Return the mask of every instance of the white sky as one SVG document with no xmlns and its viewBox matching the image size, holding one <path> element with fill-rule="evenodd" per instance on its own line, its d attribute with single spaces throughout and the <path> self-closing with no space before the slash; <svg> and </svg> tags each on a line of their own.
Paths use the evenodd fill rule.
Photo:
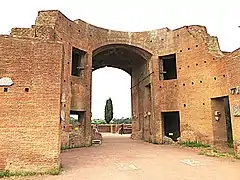
<svg viewBox="0 0 240 180">
<path fill-rule="evenodd" d="M 221 49 L 224 51 L 232 51 L 240 47 L 240 28 L 237 27 L 240 25 L 240 0 L 121 0 L 117 1 L 109 0 L 45 0 L 38 1 L 30 0 L 2 0 L 0 7 L 0 34 L 9 34 L 12 27 L 29 27 L 34 23 L 38 11 L 43 10 L 47 10 L 58 9 L 67 16 L 70 20 L 81 19 L 92 24 L 102 27 L 116 30 L 129 31 L 140 31 L 156 29 L 167 27 L 173 29 L 186 25 L 193 25 L 197 24 L 206 26 L 210 35 L 218 37 Z M 130 83 L 130 77 L 122 71 L 111 69 L 100 69 L 93 73 L 93 118 L 103 118 L 104 105 L 106 100 L 109 96 L 113 99 L 114 107 L 114 117 L 119 118 L 123 116 L 127 117 L 131 115 Z M 106 80 L 110 86 L 104 86 Z M 117 80 L 113 79 L 114 76 Z"/>
<path fill-rule="evenodd" d="M 114 116 L 116 118 L 126 117 L 130 117 L 131 115 L 131 89 L 130 91 L 131 83 L 131 77 L 129 74 L 122 70 L 116 68 L 106 67 L 107 68 L 102 68 L 95 71 L 93 71 L 92 77 L 93 81 L 92 88 L 92 118 L 104 118 L 104 109 L 106 102 L 106 101 L 110 96 L 112 100 Z"/>
</svg>

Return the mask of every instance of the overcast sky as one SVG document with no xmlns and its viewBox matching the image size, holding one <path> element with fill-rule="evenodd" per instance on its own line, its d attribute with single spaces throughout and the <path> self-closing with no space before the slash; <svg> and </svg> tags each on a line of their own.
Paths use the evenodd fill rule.
<svg viewBox="0 0 240 180">
<path fill-rule="evenodd" d="M 34 23 L 38 11 L 43 10 L 51 10 L 55 9 L 59 10 L 72 20 L 81 19 L 87 22 L 98 26 L 115 30 L 128 31 L 140 31 L 156 29 L 167 27 L 173 29 L 186 25 L 202 25 L 207 27 L 209 34 L 218 37 L 221 49 L 225 51 L 232 51 L 240 47 L 240 21 L 240 0 L 120 0 L 118 1 L 108 0 L 43 0 L 39 1 L 29 0 L 2 0 L 0 7 L 0 34 L 9 34 L 12 27 L 29 27 Z M 106 98 L 112 97 L 114 105 L 114 117 L 118 118 L 131 116 L 130 80 L 130 76 L 124 72 L 117 69 L 108 68 L 94 71 L 93 76 L 93 118 L 103 118 Z"/>
</svg>

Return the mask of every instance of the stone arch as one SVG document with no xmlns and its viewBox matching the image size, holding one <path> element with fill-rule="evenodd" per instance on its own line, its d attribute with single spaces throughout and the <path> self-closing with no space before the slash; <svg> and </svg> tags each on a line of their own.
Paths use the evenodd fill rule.
<svg viewBox="0 0 240 180">
<path fill-rule="evenodd" d="M 148 51 L 144 49 L 137 46 L 127 44 L 119 43 L 111 43 L 113 44 L 108 44 L 101 46 L 100 46 L 92 51 L 92 64 L 93 70 L 107 66 L 111 67 L 115 67 L 121 69 L 130 74 L 131 74 L 133 66 L 143 63 L 151 58 L 152 54 Z"/>
<path fill-rule="evenodd" d="M 141 51 L 145 51 L 143 52 L 150 54 L 148 55 L 153 55 L 154 53 L 154 51 L 151 46 L 147 45 L 142 42 L 138 41 L 128 42 L 131 40 L 123 38 L 125 39 L 123 39 L 114 41 L 108 40 L 105 41 L 101 43 L 93 43 L 91 47 L 91 50 L 93 53 L 97 51 L 95 50 L 99 50 L 103 49 L 108 46 L 115 45 L 121 45 L 131 48 L 135 48 Z"/>
</svg>

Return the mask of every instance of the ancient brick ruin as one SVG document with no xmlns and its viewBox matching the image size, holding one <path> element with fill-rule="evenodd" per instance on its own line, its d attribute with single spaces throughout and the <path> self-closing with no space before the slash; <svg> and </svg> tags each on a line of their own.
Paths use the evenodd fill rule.
<svg viewBox="0 0 240 180">
<path fill-rule="evenodd" d="M 31 28 L 13 28 L 10 35 L 0 35 L 0 42 L 0 142 L 0 169 L 14 171 L 24 170 L 40 172 L 59 167 L 60 161 L 60 146 L 68 146 L 72 143 L 76 146 L 91 146 L 91 81 L 92 71 L 107 66 L 119 68 L 130 74 L 132 79 L 132 138 L 161 144 L 164 136 L 168 136 L 175 139 L 180 136 L 183 141 L 199 141 L 212 144 L 225 143 L 233 137 L 235 152 L 240 154 L 240 49 L 230 53 L 220 51 L 217 38 L 209 35 L 205 27 L 201 26 L 186 26 L 173 30 L 166 28 L 152 31 L 140 32 L 120 32 L 96 27 L 80 20 L 71 21 L 59 11 L 40 11 L 34 24 Z M 78 116 L 78 124 L 73 127 L 69 124 L 70 113 Z"/>
</svg>

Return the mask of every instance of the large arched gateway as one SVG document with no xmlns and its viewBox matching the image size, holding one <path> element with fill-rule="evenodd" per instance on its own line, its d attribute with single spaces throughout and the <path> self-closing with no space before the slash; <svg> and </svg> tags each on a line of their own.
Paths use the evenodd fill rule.
<svg viewBox="0 0 240 180">
<path fill-rule="evenodd" d="M 152 31 L 140 32 L 122 32 L 103 29 L 86 23 L 80 20 L 71 21 L 58 11 L 40 11 L 35 23 L 31 28 L 13 28 L 10 35 L 0 35 L 0 140 L 0 169 L 14 171 L 46 171 L 50 169 L 59 167 L 60 146 L 91 146 L 91 84 L 92 70 L 107 66 L 119 68 L 130 74 L 132 78 L 131 92 L 132 98 L 133 139 L 140 139 L 157 144 L 161 144 L 165 135 L 175 140 L 180 136 L 182 141 L 199 141 L 210 144 L 232 142 L 232 133 L 236 153 L 239 153 L 240 143 L 239 114 L 240 100 L 239 91 L 240 81 L 239 77 L 240 62 L 239 49 L 231 53 L 223 52 L 219 49 L 217 38 L 209 35 L 203 26 L 187 26 L 174 30 L 166 28 Z M 78 116 L 78 121 L 73 128 L 69 122 L 70 113 Z"/>
<path fill-rule="evenodd" d="M 93 70 L 107 66 L 109 67 L 113 67 L 121 69 L 131 75 L 132 83 L 131 82 L 132 102 L 133 126 L 133 131 L 132 138 L 143 138 L 147 140 L 150 138 L 150 122 L 153 116 L 149 116 L 148 121 L 144 123 L 144 115 L 139 113 L 153 112 L 150 106 L 152 97 L 150 96 L 152 91 L 151 86 L 151 81 L 149 76 L 151 75 L 152 71 L 151 67 L 149 66 L 151 59 L 152 54 L 138 47 L 132 45 L 124 44 L 108 44 L 110 45 L 105 45 L 98 48 L 93 51 L 92 58 L 92 66 Z M 147 89 L 147 92 L 150 94 L 145 94 Z"/>
</svg>

